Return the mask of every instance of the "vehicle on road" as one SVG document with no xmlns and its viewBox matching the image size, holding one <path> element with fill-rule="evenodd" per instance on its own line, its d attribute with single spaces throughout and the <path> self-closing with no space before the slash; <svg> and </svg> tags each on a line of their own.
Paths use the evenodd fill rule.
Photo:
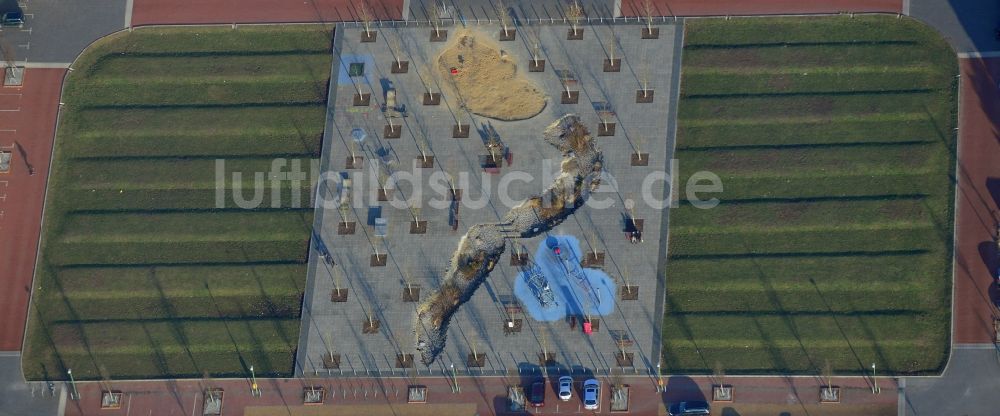
<svg viewBox="0 0 1000 416">
<path fill-rule="evenodd" d="M 587 410 L 596 410 L 598 407 L 600 396 L 600 383 L 595 379 L 590 379 L 584 382 L 584 391 L 583 396 L 584 408 Z"/>
<path fill-rule="evenodd" d="M 569 401 L 572 397 L 572 385 L 573 381 L 572 377 L 568 376 L 563 376 L 559 378 L 559 391 L 558 396 L 561 401 Z"/>
<path fill-rule="evenodd" d="M 670 408 L 668 412 L 670 416 L 689 416 L 710 415 L 710 409 L 709 404 L 705 401 L 683 401 Z"/>
<path fill-rule="evenodd" d="M 12 12 L 6 12 L 0 15 L 0 25 L 5 26 L 22 26 L 24 23 L 24 16 L 22 12 L 18 11 Z"/>
<path fill-rule="evenodd" d="M 545 404 L 545 384 L 544 379 L 539 379 L 534 381 L 531 386 L 529 400 L 532 407 L 543 407 Z"/>
</svg>

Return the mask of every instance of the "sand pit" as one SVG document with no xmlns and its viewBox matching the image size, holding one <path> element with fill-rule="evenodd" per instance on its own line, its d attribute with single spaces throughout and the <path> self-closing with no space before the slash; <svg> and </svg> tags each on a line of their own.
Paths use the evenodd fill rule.
<svg viewBox="0 0 1000 416">
<path fill-rule="evenodd" d="M 538 114 L 544 109 L 546 102 L 545 95 L 531 82 L 519 76 L 514 60 L 486 35 L 465 29 L 458 31 L 439 57 L 437 71 L 440 77 L 445 80 L 444 84 L 457 91 L 467 109 L 475 114 L 501 120 L 520 120 L 530 118 Z M 453 67 L 458 73 L 452 72 Z"/>
</svg>

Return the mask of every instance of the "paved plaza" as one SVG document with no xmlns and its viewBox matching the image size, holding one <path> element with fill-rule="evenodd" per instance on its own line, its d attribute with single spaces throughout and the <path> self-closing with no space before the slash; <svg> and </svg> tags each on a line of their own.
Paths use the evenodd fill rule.
<svg viewBox="0 0 1000 416">
<path fill-rule="evenodd" d="M 641 39 L 642 25 L 581 25 L 583 40 L 568 40 L 569 25 L 519 26 L 515 41 L 499 42 L 500 26 L 447 27 L 448 42 L 431 42 L 430 26 L 379 27 L 376 42 L 360 42 L 365 30 L 353 24 L 338 27 L 335 40 L 327 125 L 322 161 L 325 180 L 318 189 L 315 225 L 296 372 L 311 375 L 386 375 L 459 373 L 488 374 L 538 372 L 542 351 L 552 354 L 549 371 L 604 374 L 612 370 L 643 374 L 656 369 L 659 353 L 668 211 L 655 205 L 669 200 L 669 165 L 673 150 L 682 29 L 680 24 L 658 24 L 659 39 Z M 588 128 L 603 156 L 608 177 L 587 203 L 550 232 L 529 239 L 511 238 L 499 263 L 471 299 L 460 307 L 450 321 L 446 349 L 429 367 L 417 361 L 411 370 L 400 353 L 419 357 L 414 347 L 414 311 L 436 290 L 463 235 L 474 224 L 498 223 L 511 207 L 547 189 L 559 171 L 563 154 L 542 139 L 544 128 L 565 114 L 577 114 Z M 465 112 L 440 76 L 431 89 L 442 94 L 440 105 L 424 105 L 424 79 L 440 53 L 466 29 L 491 42 L 518 65 L 517 73 L 529 78 L 547 98 L 541 114 L 522 121 L 497 121 Z M 583 317 L 571 311 L 545 322 L 534 319 L 514 290 L 516 280 L 526 278 L 512 256 L 515 249 L 531 258 L 547 252 L 542 243 L 547 235 L 575 237 L 580 254 L 597 252 L 605 261 L 597 266 L 615 283 L 610 296 L 600 299 L 603 316 L 592 316 L 596 329 L 589 336 L 582 331 Z M 484 143 L 493 129 L 507 150 L 496 168 L 483 168 L 491 158 Z M 387 138 L 386 101 L 392 94 L 403 117 L 393 121 L 401 137 Z M 615 58 L 621 59 L 619 72 L 603 71 L 612 30 L 617 38 Z M 629 216 L 642 221 L 643 242 L 632 244 L 625 233 Z M 528 72 L 534 38 L 540 39 L 540 58 L 545 60 L 545 72 Z M 561 95 L 566 84 L 579 95 L 578 104 L 562 104 Z M 645 77 L 654 100 L 650 103 L 636 103 Z M 455 123 L 472 125 L 469 138 L 453 138 Z M 598 137 L 603 112 L 603 121 L 615 123 L 614 135 Z M 456 176 L 461 199 L 452 204 L 449 177 Z M 407 73 L 393 73 L 394 51 L 408 66 Z M 359 90 L 370 97 L 367 107 L 354 101 Z M 346 300 L 333 302 L 336 288 L 347 289 Z M 332 352 L 339 358 L 338 369 L 322 357 Z M 380 185 L 389 188 L 389 201 L 379 201 Z M 621 296 L 626 285 L 637 288 L 637 296 Z M 521 323 L 518 333 L 507 329 L 507 320 Z M 420 201 L 418 213 L 402 200 Z M 623 347 L 633 363 L 619 362 Z M 426 229 L 412 228 L 414 219 L 426 222 Z M 340 208 L 344 196 L 349 195 L 349 210 Z M 636 166 L 635 152 L 647 159 Z M 470 361 L 472 352 L 486 357 Z"/>
</svg>

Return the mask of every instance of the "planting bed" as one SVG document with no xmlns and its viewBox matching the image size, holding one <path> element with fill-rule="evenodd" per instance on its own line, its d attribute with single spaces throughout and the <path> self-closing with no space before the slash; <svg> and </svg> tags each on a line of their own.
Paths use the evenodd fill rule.
<svg viewBox="0 0 1000 416">
<path fill-rule="evenodd" d="M 708 170 L 720 176 L 724 187 L 718 208 L 702 210 L 683 200 L 671 217 L 663 359 L 669 372 L 708 372 L 718 363 L 730 373 L 817 373 L 819 365 L 829 359 L 837 373 L 862 373 L 874 361 L 880 370 L 898 374 L 931 373 L 941 370 L 948 352 L 954 190 L 951 177 L 955 166 L 955 55 L 932 29 L 912 20 L 883 16 L 868 17 L 709 19 L 687 23 L 677 148 L 682 185 L 695 171 Z"/>
<path fill-rule="evenodd" d="M 312 214 L 309 181 L 281 181 L 275 192 L 267 182 L 261 205 L 248 210 L 236 206 L 232 191 L 239 186 L 245 199 L 252 199 L 254 173 L 271 171 L 273 157 L 296 159 L 305 173 L 320 151 L 332 29 L 328 26 L 308 25 L 291 27 L 153 28 L 118 34 L 99 41 L 78 59 L 66 84 L 45 213 L 45 220 L 23 366 L 28 379 L 61 379 L 69 367 L 77 379 L 96 379 L 102 366 L 115 378 L 162 378 L 214 376 L 244 376 L 246 366 L 253 365 L 258 376 L 290 375 L 296 343 Z M 216 193 L 217 167 L 224 162 L 221 196 Z M 243 185 L 234 184 L 231 172 L 243 173 Z M 293 189 L 302 199 L 293 201 Z"/>
</svg>

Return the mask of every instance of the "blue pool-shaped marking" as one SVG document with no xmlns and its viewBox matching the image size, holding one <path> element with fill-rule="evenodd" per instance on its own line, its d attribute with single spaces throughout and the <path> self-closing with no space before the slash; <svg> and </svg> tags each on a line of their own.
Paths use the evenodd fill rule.
<svg viewBox="0 0 1000 416">
<path fill-rule="evenodd" d="M 514 283 L 514 294 L 533 319 L 540 321 L 555 321 L 570 315 L 593 315 L 602 316 L 610 314 L 614 309 L 616 285 L 602 270 L 579 267 L 590 286 L 586 290 L 573 278 L 568 275 L 562 262 L 542 241 L 531 261 L 535 262 L 548 280 L 558 306 L 547 308 L 542 307 L 527 282 L 527 273 L 523 272 L 519 273 Z M 569 249 L 572 253 L 564 253 L 578 265 L 582 257 L 578 239 L 569 235 L 554 236 L 559 243 L 559 247 L 563 250 Z"/>
</svg>

